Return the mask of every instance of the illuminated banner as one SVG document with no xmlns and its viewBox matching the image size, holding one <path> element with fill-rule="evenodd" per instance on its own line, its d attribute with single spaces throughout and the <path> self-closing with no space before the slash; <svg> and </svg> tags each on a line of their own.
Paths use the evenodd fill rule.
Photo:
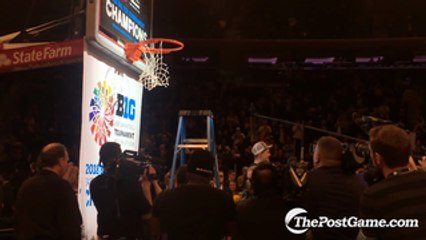
<svg viewBox="0 0 426 240">
<path fill-rule="evenodd" d="M 96 217 L 97 213 L 92 201 L 89 188 L 91 180 L 103 172 L 103 168 L 98 165 L 99 157 L 99 150 L 101 145 L 108 141 L 118 142 L 123 150 L 132 150 L 137 151 L 139 147 L 139 139 L 142 104 L 142 85 L 135 80 L 120 72 L 119 68 L 112 67 L 98 59 L 86 51 L 84 51 L 83 61 L 84 62 L 82 112 L 82 122 L 80 152 L 79 199 L 80 209 L 82 213 L 84 224 L 84 232 L 87 238 L 85 239 L 96 239 Z"/>
<path fill-rule="evenodd" d="M 125 43 L 138 42 L 147 38 L 146 21 L 144 18 L 147 14 L 143 13 L 147 11 L 146 6 L 141 4 L 141 0 L 100 0 L 100 30 L 115 40 L 119 40 Z"/>
<path fill-rule="evenodd" d="M 0 51 L 0 72 L 7 71 L 20 70 L 38 67 L 42 67 L 56 65 L 76 61 L 80 61 L 83 53 L 83 39 L 74 40 L 61 42 L 57 42 L 39 45 L 19 48 Z"/>
</svg>

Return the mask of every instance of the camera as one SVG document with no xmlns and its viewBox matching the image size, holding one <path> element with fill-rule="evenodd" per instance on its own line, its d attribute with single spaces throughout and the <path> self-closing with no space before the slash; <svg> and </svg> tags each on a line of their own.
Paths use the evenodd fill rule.
<svg viewBox="0 0 426 240">
<path fill-rule="evenodd" d="M 368 162 L 370 159 L 370 151 L 369 146 L 367 142 L 357 142 L 354 146 L 354 151 L 357 156 L 364 159 L 364 162 Z"/>
<path fill-rule="evenodd" d="M 142 175 L 145 171 L 145 169 L 152 165 L 152 158 L 150 155 L 142 154 L 141 154 L 136 151 L 129 150 L 125 150 L 120 156 L 120 160 L 122 161 L 126 161 L 132 163 L 138 168 L 138 172 Z"/>
<path fill-rule="evenodd" d="M 371 186 L 372 185 L 383 179 L 383 175 L 379 172 L 373 164 L 373 162 L 370 156 L 370 150 L 368 142 L 358 142 L 353 144 L 346 144 L 344 156 L 344 170 L 351 173 L 362 167 L 363 169 L 363 177 L 367 184 Z"/>
<path fill-rule="evenodd" d="M 131 172 L 135 172 L 138 176 L 146 174 L 147 178 L 151 181 L 156 180 L 163 176 L 167 168 L 168 167 L 158 163 L 160 163 L 159 159 L 146 154 L 130 150 L 125 150 L 120 157 L 120 162 L 124 165 L 129 166 L 134 169 Z M 155 169 L 155 173 L 150 173 L 147 171 L 149 167 L 153 167 Z M 125 171 L 128 172 L 130 171 Z"/>
<path fill-rule="evenodd" d="M 368 142 L 358 142 L 356 143 L 344 143 L 342 144 L 344 151 L 343 153 L 350 153 L 353 155 L 354 161 L 360 164 L 363 164 L 371 162 L 370 153 Z"/>
</svg>

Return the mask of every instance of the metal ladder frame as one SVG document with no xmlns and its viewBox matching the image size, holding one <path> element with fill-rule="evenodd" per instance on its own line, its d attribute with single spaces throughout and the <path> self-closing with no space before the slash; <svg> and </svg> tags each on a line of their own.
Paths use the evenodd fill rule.
<svg viewBox="0 0 426 240">
<path fill-rule="evenodd" d="M 217 188 L 220 188 L 220 184 L 218 172 L 218 162 L 214 128 L 213 113 L 209 110 L 180 110 L 179 113 L 179 118 L 174 150 L 173 157 L 170 180 L 170 189 L 173 189 L 174 185 L 175 175 L 176 171 L 177 157 L 180 152 L 180 166 L 186 165 L 185 149 L 206 149 L 211 152 L 214 158 L 213 171 L 214 176 Z M 201 117 L 206 116 L 207 137 L 205 140 L 204 138 L 198 139 L 186 139 L 186 117 Z"/>
</svg>

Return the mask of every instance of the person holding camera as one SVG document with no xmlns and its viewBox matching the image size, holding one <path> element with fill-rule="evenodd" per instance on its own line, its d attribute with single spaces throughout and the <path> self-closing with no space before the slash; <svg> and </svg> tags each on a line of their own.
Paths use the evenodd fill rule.
<svg viewBox="0 0 426 240">
<path fill-rule="evenodd" d="M 426 233 L 426 172 L 421 170 L 414 169 L 410 169 L 409 164 L 410 153 L 411 149 L 409 135 L 402 129 L 393 125 L 385 125 L 372 128 L 370 131 L 370 154 L 373 162 L 378 171 L 383 175 L 384 179 L 374 184 L 365 191 L 361 199 L 360 214 L 360 218 L 365 219 L 373 219 L 384 220 L 390 224 L 392 220 L 399 220 L 400 226 L 396 227 L 384 226 L 382 227 L 362 228 L 358 239 L 425 239 Z M 404 219 L 417 220 L 417 224 L 413 226 L 403 226 Z"/>
<path fill-rule="evenodd" d="M 342 143 L 336 138 L 329 136 L 323 136 L 318 140 L 314 150 L 313 163 L 315 169 L 309 173 L 305 191 L 303 197 L 303 205 L 312 219 L 317 218 L 320 216 L 325 216 L 332 219 L 340 219 L 346 217 L 357 216 L 359 209 L 359 202 L 362 194 L 367 185 L 360 176 L 353 173 L 351 174 L 347 173 L 342 166 L 342 158 L 344 150 Z M 345 239 L 354 239 L 358 233 L 358 228 L 312 228 L 308 235 L 308 239 L 334 239 L 338 240 Z"/>
<path fill-rule="evenodd" d="M 147 198 L 147 193 L 150 197 L 150 192 L 142 190 L 146 190 L 139 181 L 140 175 L 139 167 L 132 162 L 125 159 L 121 159 L 122 150 L 119 144 L 114 142 L 107 142 L 101 146 L 99 153 L 100 157 L 100 162 L 104 167 L 104 173 L 93 179 L 90 184 L 90 190 L 93 201 L 98 213 L 97 220 L 98 226 L 97 233 L 100 239 L 122 239 L 131 240 L 142 239 L 144 234 L 143 229 L 143 220 L 147 220 L 150 216 L 151 206 Z"/>
</svg>

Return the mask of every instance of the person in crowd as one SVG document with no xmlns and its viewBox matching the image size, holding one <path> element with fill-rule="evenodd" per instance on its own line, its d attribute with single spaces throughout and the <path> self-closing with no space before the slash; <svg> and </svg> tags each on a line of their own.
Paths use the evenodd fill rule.
<svg viewBox="0 0 426 240">
<path fill-rule="evenodd" d="M 70 162 L 66 171 L 63 176 L 63 180 L 64 179 L 70 183 L 75 193 L 77 193 L 78 189 L 78 182 L 79 174 L 79 170 L 78 166 L 74 165 L 74 163 Z"/>
<path fill-rule="evenodd" d="M 143 171 L 142 175 L 140 178 L 143 191 L 147 200 L 151 206 L 153 205 L 153 201 L 158 194 L 160 194 L 163 190 L 163 189 L 158 178 L 157 172 L 153 165 L 152 164 L 148 164 Z"/>
<path fill-rule="evenodd" d="M 257 130 L 257 134 L 260 140 L 263 141 L 268 141 L 272 140 L 272 129 L 270 125 L 269 125 L 267 120 L 262 118 L 261 123 Z"/>
<path fill-rule="evenodd" d="M 239 146 L 243 144 L 246 138 L 246 136 L 242 132 L 240 128 L 241 127 L 236 127 L 235 131 L 232 135 L 232 141 L 233 145 Z"/>
<path fill-rule="evenodd" d="M 235 182 L 236 180 L 236 172 L 232 169 L 228 169 L 227 174 L 227 181 L 226 181 L 227 183 L 231 182 Z"/>
<path fill-rule="evenodd" d="M 246 166 L 245 165 L 242 169 L 242 171 L 241 175 L 238 176 L 236 181 L 237 185 L 237 187 L 240 191 L 241 190 L 244 188 L 246 181 L 248 167 Z"/>
<path fill-rule="evenodd" d="M 14 207 L 18 191 L 23 183 L 31 174 L 27 161 L 28 155 L 24 145 L 18 141 L 12 141 L 5 145 L 6 156 L 5 154 L 3 161 L 0 160 L 0 173 L 3 177 L 4 183 L 2 186 L 3 196 L 0 216 L 10 218 L 14 215 Z"/>
<path fill-rule="evenodd" d="M 293 125 L 292 128 L 292 137 L 294 141 L 293 146 L 294 144 L 294 150 L 295 156 L 300 156 L 301 152 L 302 141 L 303 137 L 303 128 L 302 121 L 298 120 L 297 119 L 297 124 Z"/>
<path fill-rule="evenodd" d="M 165 191 L 157 197 L 154 203 L 151 223 L 152 229 L 152 233 L 156 236 L 166 235 L 168 240 L 181 239 L 221 239 L 223 236 L 230 235 L 235 231 L 235 207 L 231 198 L 222 191 L 209 186 L 213 171 L 214 159 L 210 152 L 203 150 L 196 150 L 190 157 L 187 167 L 186 175 L 188 182 L 173 189 Z"/>
<path fill-rule="evenodd" d="M 77 199 L 71 186 L 67 181 L 62 178 L 67 169 L 69 159 L 67 150 L 65 146 L 59 143 L 51 143 L 44 147 L 38 157 L 37 164 L 40 170 L 32 177 L 26 180 L 20 189 L 17 196 L 15 218 L 16 216 L 16 227 L 17 239 L 21 240 L 28 239 L 52 240 L 56 239 L 73 240 L 80 240 L 82 219 L 79 209 Z"/>
<path fill-rule="evenodd" d="M 422 158 L 418 160 L 418 164 L 417 169 L 422 171 L 426 171 L 426 156 L 422 156 Z"/>
<path fill-rule="evenodd" d="M 261 163 L 265 163 L 263 162 L 269 163 L 270 161 L 271 154 L 270 149 L 273 145 L 267 145 L 264 141 L 260 141 L 253 145 L 251 151 L 254 157 L 254 159 L 253 163 L 249 166 L 247 170 L 246 181 L 245 193 L 244 194 L 246 198 L 251 196 L 253 191 L 251 184 L 251 178 L 253 170 Z"/>
<path fill-rule="evenodd" d="M 140 239 L 144 236 L 143 227 L 143 220 L 148 220 L 150 216 L 151 206 L 148 199 L 150 196 L 150 187 L 142 187 L 145 185 L 139 182 L 140 170 L 133 162 L 119 158 L 122 152 L 119 144 L 115 142 L 107 142 L 102 145 L 99 152 L 100 160 L 104 167 L 104 173 L 93 179 L 90 184 L 90 191 L 95 206 L 98 212 L 97 219 L 98 228 L 97 235 L 102 239 L 126 239 L 131 240 Z"/>
<path fill-rule="evenodd" d="M 291 235 L 286 230 L 283 224 L 283 219 L 289 209 L 288 208 L 286 203 L 281 196 L 281 188 L 279 185 L 279 176 L 276 168 L 269 163 L 261 163 L 254 169 L 252 177 L 252 184 L 255 198 L 246 199 L 239 202 L 236 209 L 237 213 L 237 226 L 241 239 L 248 240 L 266 239 L 270 240 L 289 239 L 294 239 L 295 235 Z"/>
<path fill-rule="evenodd" d="M 228 169 L 226 172 L 224 179 L 223 186 L 222 190 L 223 190 L 231 196 L 236 196 L 237 198 L 238 193 L 236 183 L 236 174 L 234 170 L 232 169 Z M 219 177 L 220 179 L 220 174 Z M 233 189 L 230 188 L 232 187 Z"/>
<path fill-rule="evenodd" d="M 167 171 L 164 175 L 163 180 L 163 189 L 169 189 L 170 187 L 171 171 Z M 173 185 L 174 187 L 176 184 L 177 179 L 175 178 Z"/>
<path fill-rule="evenodd" d="M 225 186 L 225 179 L 224 172 L 223 170 L 219 170 L 218 172 L 219 182 L 219 189 L 223 190 Z M 216 184 L 216 183 L 215 179 L 212 179 L 213 183 Z"/>
<path fill-rule="evenodd" d="M 376 183 L 367 189 L 362 196 L 360 207 L 360 218 L 365 219 L 385 219 L 389 224 L 391 219 L 415 219 L 415 226 L 406 226 L 377 228 L 362 228 L 359 239 L 423 239 L 426 235 L 426 204 L 424 200 L 426 197 L 426 172 L 417 169 L 409 170 L 409 156 L 411 148 L 408 134 L 402 129 L 394 125 L 385 125 L 376 127 L 370 130 L 370 154 L 373 162 L 378 171 L 383 175 L 384 179 Z"/>
<path fill-rule="evenodd" d="M 253 162 L 250 166 L 247 171 L 247 179 L 251 179 L 252 172 L 260 163 L 265 162 L 270 162 L 270 158 L 271 154 L 270 149 L 273 145 L 267 145 L 264 141 L 260 141 L 253 145 L 251 151 L 254 157 L 254 161 Z"/>
<path fill-rule="evenodd" d="M 361 195 L 367 185 L 358 175 L 348 173 L 342 167 L 342 157 L 344 149 L 341 142 L 336 138 L 329 136 L 323 136 L 318 140 L 314 150 L 313 162 L 314 170 L 309 173 L 305 192 L 302 198 L 303 205 L 312 219 L 316 219 L 320 216 L 324 216 L 334 219 L 340 219 L 345 217 L 358 216 L 359 203 Z M 353 239 L 358 235 L 358 228 L 312 228 L 308 235 L 309 239 Z"/>
<path fill-rule="evenodd" d="M 236 182 L 234 181 L 230 181 L 228 184 L 228 188 L 227 188 L 229 191 L 234 201 L 234 203 L 236 203 L 240 201 L 241 199 L 241 193 L 238 191 Z"/>
</svg>

